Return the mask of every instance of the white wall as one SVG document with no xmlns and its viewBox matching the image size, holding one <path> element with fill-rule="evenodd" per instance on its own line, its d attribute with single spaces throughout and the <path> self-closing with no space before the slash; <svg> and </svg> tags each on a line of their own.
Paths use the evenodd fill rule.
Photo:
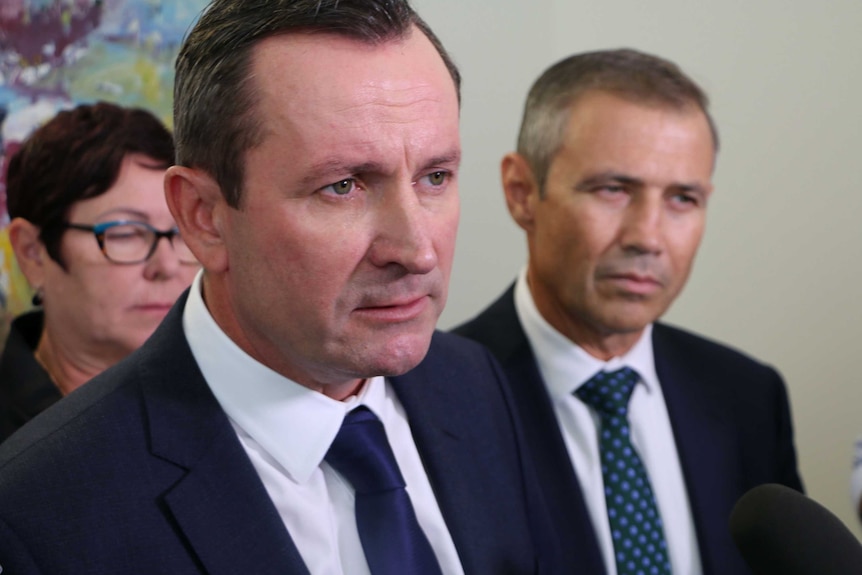
<svg viewBox="0 0 862 575">
<path fill-rule="evenodd" d="M 524 1 L 506 0 L 413 0 L 415 4 L 453 54 L 464 75 L 462 125 L 464 160 L 461 177 L 462 218 L 450 299 L 440 327 L 450 327 L 476 313 L 503 290 L 523 264 L 526 252 L 521 231 L 508 219 L 499 185 L 498 159 L 513 146 L 528 85 L 550 64 L 573 52 L 627 45 L 675 60 L 709 92 L 722 141 L 707 232 L 690 283 L 666 319 L 727 342 L 777 366 L 785 376 L 791 393 L 802 474 L 810 495 L 842 518 L 858 534 L 862 533 L 847 494 L 853 439 L 862 432 L 862 379 L 853 360 L 862 356 L 862 304 L 857 297 L 862 281 L 862 190 L 856 189 L 862 181 L 862 3 L 857 0 L 720 0 L 695 3 L 679 0 Z"/>
</svg>

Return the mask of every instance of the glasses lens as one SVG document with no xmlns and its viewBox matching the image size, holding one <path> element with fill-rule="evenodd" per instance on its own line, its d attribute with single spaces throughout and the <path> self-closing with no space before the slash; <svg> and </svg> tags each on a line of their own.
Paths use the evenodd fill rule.
<svg viewBox="0 0 862 575">
<path fill-rule="evenodd" d="M 134 222 L 129 222 L 108 227 L 104 232 L 104 250 L 107 257 L 111 260 L 118 263 L 135 263 L 143 261 L 147 258 L 156 235 L 147 225 Z"/>
</svg>

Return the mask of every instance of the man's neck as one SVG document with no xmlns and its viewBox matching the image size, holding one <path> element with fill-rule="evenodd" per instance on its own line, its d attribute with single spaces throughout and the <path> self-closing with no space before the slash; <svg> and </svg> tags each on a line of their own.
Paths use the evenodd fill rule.
<svg viewBox="0 0 862 575">
<path fill-rule="evenodd" d="M 614 334 L 607 334 L 603 335 L 599 334 L 589 337 L 586 333 L 582 336 L 566 334 L 568 338 L 592 356 L 603 361 L 607 361 L 613 358 L 622 356 L 629 352 L 641 338 L 644 332 L 643 329 L 637 332 Z"/>
</svg>

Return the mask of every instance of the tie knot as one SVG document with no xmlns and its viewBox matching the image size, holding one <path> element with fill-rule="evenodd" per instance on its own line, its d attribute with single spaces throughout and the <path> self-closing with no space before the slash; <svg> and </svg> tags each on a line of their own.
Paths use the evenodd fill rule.
<svg viewBox="0 0 862 575">
<path fill-rule="evenodd" d="M 575 393 L 579 399 L 591 406 L 602 416 L 627 416 L 629 400 L 635 385 L 640 378 L 637 372 L 627 367 L 612 372 L 600 371 L 577 389 Z"/>
<path fill-rule="evenodd" d="M 385 432 L 382 422 L 366 406 L 360 406 L 347 414 L 337 435 L 324 459 L 348 480 L 358 494 L 377 493 L 405 487 L 405 483 L 399 469 Z"/>
</svg>

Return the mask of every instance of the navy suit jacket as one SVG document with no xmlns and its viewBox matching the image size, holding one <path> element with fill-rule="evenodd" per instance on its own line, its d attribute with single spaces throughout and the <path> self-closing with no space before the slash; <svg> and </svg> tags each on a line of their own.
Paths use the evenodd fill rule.
<svg viewBox="0 0 862 575">
<path fill-rule="evenodd" d="M 748 489 L 763 483 L 780 483 L 801 491 L 802 485 L 797 469 L 788 399 L 784 383 L 776 371 L 736 351 L 687 332 L 660 323 L 653 326 L 653 341 L 656 369 L 665 398 L 694 519 L 704 575 L 751 574 L 732 541 L 727 525 L 733 505 Z M 503 365 L 522 419 L 524 432 L 551 512 L 556 532 L 561 538 L 565 564 L 583 574 L 605 574 L 605 568 L 579 483 L 570 461 L 552 404 L 528 340 L 516 314 L 513 286 L 500 298 L 475 318 L 454 330 L 486 345 Z"/>
<path fill-rule="evenodd" d="M 307 575 L 308 571 L 227 418 L 207 386 L 188 347 L 181 325 L 184 296 L 149 341 L 139 350 L 34 419 L 0 446 L 0 562 L 4 575 L 116 574 Z M 409 373 L 390 380 L 408 415 L 414 439 L 466 573 L 479 575 L 498 574 L 559 573 L 540 548 L 546 541 L 537 484 L 527 468 L 498 365 L 483 347 L 455 335 L 436 333 L 425 361 Z"/>
</svg>

